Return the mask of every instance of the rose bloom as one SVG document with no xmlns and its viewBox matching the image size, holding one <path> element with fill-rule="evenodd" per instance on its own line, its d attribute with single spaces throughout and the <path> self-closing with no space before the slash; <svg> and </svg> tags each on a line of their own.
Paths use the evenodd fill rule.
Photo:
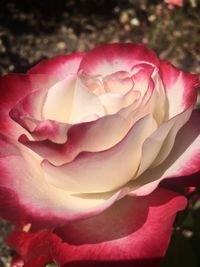
<svg viewBox="0 0 200 267">
<path fill-rule="evenodd" d="M 116 43 L 97 47 L 87 53 L 76 53 L 43 61 L 29 70 L 28 74 L 10 74 L 1 78 L 0 83 L 1 102 L 0 119 L 1 136 L 0 141 L 0 215 L 22 229 L 29 229 L 28 234 L 21 230 L 16 230 L 8 241 L 22 257 L 26 266 L 44 266 L 49 262 L 54 261 L 60 266 L 110 266 L 156 266 L 164 255 L 170 239 L 172 225 L 177 211 L 185 207 L 186 201 L 184 197 L 175 192 L 165 188 L 163 180 L 167 178 L 168 186 L 176 186 L 178 181 L 187 186 L 196 186 L 199 182 L 200 156 L 199 125 L 199 110 L 193 110 L 196 102 L 199 80 L 197 76 L 185 73 L 166 62 L 159 60 L 153 51 L 149 50 L 143 46 L 129 43 L 123 44 Z"/>
</svg>

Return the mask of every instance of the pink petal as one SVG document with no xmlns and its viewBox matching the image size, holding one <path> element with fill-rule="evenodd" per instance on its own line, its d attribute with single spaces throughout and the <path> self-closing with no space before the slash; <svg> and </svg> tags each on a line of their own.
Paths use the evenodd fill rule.
<svg viewBox="0 0 200 267">
<path fill-rule="evenodd" d="M 34 90 L 23 98 L 10 110 L 9 115 L 13 120 L 19 124 L 25 129 L 30 132 L 34 130 L 35 126 L 35 121 L 43 119 L 42 118 L 42 112 L 43 106 L 45 102 L 47 94 L 47 90 Z M 33 120 L 31 120 L 27 118 L 31 118 Z"/>
<path fill-rule="evenodd" d="M 169 63 L 167 62 L 160 62 L 160 65 L 161 77 L 165 87 L 169 105 L 169 118 L 170 118 L 182 112 L 187 109 L 191 106 L 195 105 L 197 96 L 197 89 L 200 85 L 200 82 L 198 76 L 182 72 L 182 71 L 177 69 Z"/>
<path fill-rule="evenodd" d="M 186 199 L 174 192 L 164 189 L 158 189 L 151 195 L 144 197 L 126 197 L 119 201 L 109 209 L 103 213 L 93 218 L 71 223 L 61 228 L 56 230 L 56 234 L 48 231 L 44 231 L 37 233 L 26 233 L 16 229 L 10 236 L 7 243 L 16 250 L 22 257 L 28 267 L 43 267 L 39 259 L 47 264 L 53 261 L 60 266 L 75 266 L 79 267 L 88 266 L 117 266 L 115 267 L 134 266 L 147 267 L 151 266 L 155 267 L 159 265 L 161 260 L 164 256 L 169 243 L 172 227 L 176 212 L 184 208 L 186 204 Z"/>
<path fill-rule="evenodd" d="M 89 75 L 101 75 L 105 76 L 113 73 L 119 71 L 123 71 L 130 72 L 133 66 L 139 63 L 148 63 L 153 65 L 158 66 L 158 60 L 154 52 L 146 48 L 142 45 L 140 45 L 129 43 L 119 44 L 121 43 L 112 43 L 114 44 L 102 45 L 88 52 L 81 62 L 79 69 L 80 70 Z"/>
<path fill-rule="evenodd" d="M 1 105 L 0 114 L 0 132 L 4 132 L 8 135 L 15 136 L 20 132 L 21 127 L 20 127 L 15 123 L 12 120 L 8 115 L 10 111 L 15 105 L 18 101 L 19 101 L 26 95 L 32 92 L 33 90 L 42 89 L 45 84 L 45 86 L 50 83 L 51 83 L 52 79 L 46 75 L 29 75 L 19 74 L 21 75 L 14 74 L 10 74 L 0 78 L 0 107 Z"/>
<path fill-rule="evenodd" d="M 76 219 L 85 218 L 96 215 L 109 207 L 118 199 L 127 193 L 127 189 L 123 188 L 118 191 L 88 196 L 81 195 L 78 196 L 70 195 L 70 192 L 52 186 L 44 181 L 43 173 L 40 167 L 40 161 L 31 154 L 28 150 L 24 153 L 23 150 L 21 152 L 6 136 L 0 136 L 0 186 L 0 216 L 3 218 L 8 220 L 17 225 L 22 226 L 27 223 L 31 223 L 31 229 L 51 228 Z"/>
<path fill-rule="evenodd" d="M 76 53 L 68 55 L 62 56 L 58 56 L 51 59 L 40 61 L 37 65 L 30 69 L 28 73 L 33 74 L 49 74 L 58 79 L 58 80 L 62 80 L 66 78 L 68 75 L 72 74 L 76 74 L 77 72 L 81 61 L 85 55 L 85 53 Z"/>
<path fill-rule="evenodd" d="M 91 193 L 100 192 L 107 192 L 119 188 L 127 183 L 134 175 L 139 165 L 141 158 L 141 154 L 142 144 L 151 133 L 156 129 L 157 125 L 154 119 L 149 114 L 147 116 L 138 121 L 132 128 L 123 140 L 110 149 L 100 152 L 81 153 L 80 155 L 71 162 L 60 166 L 55 166 L 51 164 L 46 160 L 44 160 L 42 166 L 45 172 L 45 177 L 48 182 L 57 187 L 72 191 L 73 192 Z"/>
<path fill-rule="evenodd" d="M 61 245 L 61 241 L 59 237 L 49 231 L 43 231 L 36 234 L 24 232 L 23 231 L 19 229 L 15 229 L 10 235 L 7 240 L 7 243 L 22 257 L 17 259 L 16 259 L 11 267 L 18 267 L 17 265 L 13 265 L 19 263 L 24 265 L 19 265 L 19 267 L 21 266 L 28 267 L 43 267 L 50 263 L 54 262 L 53 261 L 51 246 L 56 245 Z"/>
<path fill-rule="evenodd" d="M 155 69 L 154 67 L 149 64 L 144 64 L 144 63 L 142 64 L 138 64 L 133 67 L 131 71 L 132 75 L 132 79 L 134 83 L 134 90 L 136 90 L 140 92 L 141 93 L 141 97 L 143 98 L 147 90 L 153 90 L 154 86 L 154 83 L 152 79 L 152 75 Z"/>
<path fill-rule="evenodd" d="M 95 121 L 77 124 L 75 125 L 61 125 L 52 121 L 48 121 L 44 122 L 37 127 L 34 132 L 34 137 L 40 136 L 41 137 L 45 137 L 49 140 L 35 141 L 30 141 L 24 134 L 20 137 L 19 141 L 31 149 L 44 158 L 56 165 L 60 165 L 68 162 L 74 159 L 80 152 L 85 151 L 95 152 L 104 150 L 109 148 L 115 145 L 124 138 L 128 131 L 130 127 L 129 123 L 123 118 L 117 114 L 114 115 L 103 117 Z M 106 136 L 105 133 L 105 128 L 106 130 Z M 51 140 L 55 142 L 49 141 Z"/>
</svg>

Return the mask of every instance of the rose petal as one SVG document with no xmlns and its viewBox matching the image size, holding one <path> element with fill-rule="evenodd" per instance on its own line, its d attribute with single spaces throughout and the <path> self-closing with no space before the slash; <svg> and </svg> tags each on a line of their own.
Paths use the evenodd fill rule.
<svg viewBox="0 0 200 267">
<path fill-rule="evenodd" d="M 152 90 L 154 89 L 154 84 L 152 79 L 152 75 L 155 70 L 155 68 L 149 64 L 137 64 L 137 65 L 133 67 L 131 71 L 132 73 L 132 79 L 134 83 L 134 90 L 136 90 L 140 92 L 141 94 L 141 98 L 143 98 L 146 93 L 147 89 Z"/>
<path fill-rule="evenodd" d="M 62 56 L 58 56 L 51 59 L 41 61 L 39 63 L 29 70 L 28 74 L 49 74 L 59 80 L 61 80 L 65 79 L 68 75 L 72 74 L 76 74 L 77 72 L 81 61 L 85 55 L 86 54 L 81 52 L 79 53 L 75 53 L 68 55 Z"/>
<path fill-rule="evenodd" d="M 82 83 L 80 79 L 77 79 L 76 86 L 74 92 L 70 117 L 68 123 L 76 123 L 80 122 L 84 118 L 92 114 L 99 115 L 97 116 L 101 117 L 105 114 L 103 105 L 97 96 L 86 88 L 84 84 Z"/>
<path fill-rule="evenodd" d="M 199 121 L 200 110 L 194 110 L 189 120 L 179 132 L 176 137 L 174 146 L 166 160 L 162 164 L 157 167 L 150 169 L 146 172 L 140 177 L 132 183 L 133 188 L 132 195 L 144 195 L 148 194 L 154 190 L 163 179 L 169 178 L 173 179 L 175 177 L 188 176 L 199 171 L 200 169 L 200 129 L 198 121 Z"/>
<path fill-rule="evenodd" d="M 146 138 L 158 127 L 155 121 L 149 114 L 136 123 L 122 141 L 110 149 L 100 152 L 81 153 L 80 155 L 71 162 L 60 166 L 55 166 L 51 164 L 46 160 L 44 160 L 42 166 L 45 172 L 45 177 L 48 182 L 57 187 L 64 188 L 73 192 L 91 193 L 100 192 L 105 192 L 116 189 L 125 184 L 133 177 L 140 163 L 142 145 Z"/>
<path fill-rule="evenodd" d="M 191 114 L 192 110 L 190 109 L 188 110 L 187 110 L 181 114 L 179 114 L 171 119 L 162 124 L 161 125 L 144 143 L 142 150 L 142 158 L 139 170 L 137 176 L 139 176 L 147 169 L 151 166 L 155 167 L 156 166 L 160 164 L 166 159 L 170 152 L 174 144 L 177 133 L 183 126 L 188 120 Z"/>
<path fill-rule="evenodd" d="M 10 111 L 18 101 L 20 101 L 25 95 L 30 93 L 34 90 L 41 89 L 48 84 L 52 84 L 53 80 L 52 78 L 45 75 L 29 75 L 19 74 L 21 75 L 14 74 L 10 74 L 0 78 L 0 107 L 1 105 L 0 114 L 0 131 L 5 133 L 11 136 L 17 136 L 20 132 L 22 133 L 21 127 L 20 127 L 15 123 L 12 120 L 8 115 Z"/>
<path fill-rule="evenodd" d="M 158 189 L 152 194 L 146 197 L 141 197 L 135 198 L 131 197 L 127 197 L 118 202 L 105 212 L 93 218 L 72 223 L 56 230 L 56 234 L 48 231 L 44 231 L 37 233 L 26 233 L 17 229 L 8 238 L 7 243 L 19 253 L 29 267 L 42 267 L 40 260 L 43 259 L 43 265 L 53 261 L 60 266 L 102 266 L 114 266 L 118 267 L 131 266 L 142 266 L 140 267 L 158 266 L 163 258 L 169 242 L 173 222 L 177 211 L 183 209 L 186 204 L 186 199 L 174 192 L 164 189 Z"/>
<path fill-rule="evenodd" d="M 168 102 L 169 108 L 168 106 L 169 118 L 170 118 L 182 112 L 187 109 L 192 105 L 194 106 L 196 102 L 197 94 L 197 88 L 200 87 L 200 82 L 198 76 L 182 72 L 182 71 L 177 69 L 169 63 L 167 62 L 162 62 L 161 60 L 160 65 L 161 77 L 165 87 L 168 100 Z"/>
<path fill-rule="evenodd" d="M 42 109 L 46 99 L 47 94 L 47 90 L 34 90 L 29 94 L 22 99 L 10 110 L 9 114 L 11 118 L 25 129 L 30 132 L 34 130 L 35 126 L 35 122 L 42 119 Z M 26 119 L 30 117 L 32 119 Z"/>
<path fill-rule="evenodd" d="M 30 267 L 43 267 L 47 265 L 48 264 L 53 262 L 51 246 L 55 245 L 60 246 L 61 242 L 60 238 L 51 232 L 49 231 L 43 231 L 35 234 L 31 233 L 23 232 L 23 231 L 19 229 L 15 229 L 9 236 L 7 240 L 7 243 L 22 257 L 15 260 L 14 259 L 12 266 L 10 267 L 18 267 L 17 263 L 21 264 L 19 266 Z"/>
<path fill-rule="evenodd" d="M 107 114 L 112 114 L 116 113 L 122 109 L 139 100 L 140 96 L 140 92 L 133 90 L 131 90 L 124 95 L 123 95 L 120 93 L 110 93 L 102 94 L 99 98 L 104 107 Z"/>
<path fill-rule="evenodd" d="M 75 75 L 71 75 L 59 82 L 49 89 L 47 95 L 46 100 L 43 107 L 43 115 L 44 119 L 49 120 L 55 120 L 61 122 L 65 122 L 69 121 L 73 101 L 73 97 L 77 78 Z"/>
<path fill-rule="evenodd" d="M 111 93 L 118 93 L 125 94 L 132 89 L 134 84 L 133 81 L 128 72 L 123 71 L 119 71 L 107 76 L 103 79 L 105 90 L 105 91 Z"/>
<path fill-rule="evenodd" d="M 27 151 L 20 151 L 6 136 L 1 136 L 0 141 L 0 195 L 0 215 L 3 218 L 8 220 L 17 225 L 22 226 L 27 223 L 31 223 L 31 229 L 51 228 L 60 225 L 69 221 L 96 215 L 106 209 L 125 194 L 127 193 L 127 189 L 123 188 L 118 191 L 101 194 L 95 194 L 91 196 L 87 195 L 76 196 L 65 190 L 56 188 L 45 182 L 41 168 L 39 163 L 40 161 Z"/>
<path fill-rule="evenodd" d="M 80 64 L 79 71 L 83 71 L 85 73 L 89 75 L 101 75 L 105 76 L 121 70 L 128 72 L 130 72 L 133 66 L 139 63 L 146 63 L 158 66 L 159 62 L 154 52 L 146 48 L 142 45 L 127 43 L 121 44 L 117 43 L 106 45 L 102 45 L 88 52 L 81 62 Z"/>
<path fill-rule="evenodd" d="M 95 121 L 84 123 L 77 124 L 69 127 L 63 125 L 59 125 L 49 121 L 45 123 L 44 128 L 37 128 L 37 134 L 40 129 L 42 130 L 42 137 L 46 131 L 46 138 L 51 140 L 33 141 L 29 140 L 26 135 L 22 135 L 19 140 L 23 144 L 34 151 L 42 157 L 46 159 L 52 163 L 56 165 L 60 165 L 68 162 L 74 159 L 80 152 L 85 151 L 95 152 L 104 150 L 109 148 L 115 145 L 124 138 L 130 128 L 129 123 L 123 118 L 117 114 L 114 115 L 103 117 Z M 56 143 L 50 141 L 55 137 Z M 36 131 L 34 131 L 34 138 L 36 135 Z M 58 143 L 58 141 L 63 141 L 63 143 Z M 105 130 L 106 128 L 106 136 L 105 134 Z"/>
</svg>

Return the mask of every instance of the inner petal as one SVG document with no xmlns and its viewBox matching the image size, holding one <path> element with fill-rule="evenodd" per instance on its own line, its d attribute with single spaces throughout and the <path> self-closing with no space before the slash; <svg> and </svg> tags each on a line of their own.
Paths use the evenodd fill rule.
<svg viewBox="0 0 200 267">
<path fill-rule="evenodd" d="M 118 92 L 122 94 L 125 94 L 132 89 L 134 84 L 133 81 L 128 72 L 123 71 L 119 71 L 107 76 L 103 79 L 103 81 L 105 89 L 106 92 L 110 92 L 111 93 L 116 92 L 116 93 Z"/>
<path fill-rule="evenodd" d="M 45 174 L 45 180 L 56 187 L 79 193 L 87 193 L 108 192 L 119 188 L 127 183 L 137 171 L 141 158 L 142 145 L 144 141 L 157 127 L 157 125 L 153 117 L 148 115 L 137 122 L 123 140 L 115 146 L 110 149 L 101 152 L 87 153 L 82 153 L 71 162 L 60 166 L 55 166 L 51 164 L 46 160 L 42 164 Z"/>
<path fill-rule="evenodd" d="M 57 83 L 52 87 L 49 89 L 48 93 L 43 109 L 43 115 L 44 119 L 49 120 L 56 120 L 62 122 L 67 122 L 69 119 L 71 111 L 73 98 L 77 77 L 74 75 L 70 75 L 65 79 Z"/>
<path fill-rule="evenodd" d="M 104 107 L 107 114 L 113 114 L 124 108 L 128 106 L 132 103 L 136 101 L 140 98 L 140 92 L 134 90 L 130 90 L 129 92 L 124 95 L 123 95 L 120 93 L 110 93 L 102 94 L 99 98 Z"/>
<path fill-rule="evenodd" d="M 68 123 L 77 123 L 86 120 L 84 119 L 91 115 L 101 117 L 105 115 L 104 107 L 103 106 L 99 98 L 83 84 L 83 83 L 79 77 L 76 81 L 71 109 L 70 117 L 69 118 Z"/>
<path fill-rule="evenodd" d="M 83 84 L 92 92 L 96 95 L 100 95 L 104 93 L 105 93 L 104 86 L 104 84 L 103 84 L 101 75 L 91 76 L 86 74 L 82 72 L 82 74 L 80 71 L 79 76 L 79 77 Z"/>
</svg>

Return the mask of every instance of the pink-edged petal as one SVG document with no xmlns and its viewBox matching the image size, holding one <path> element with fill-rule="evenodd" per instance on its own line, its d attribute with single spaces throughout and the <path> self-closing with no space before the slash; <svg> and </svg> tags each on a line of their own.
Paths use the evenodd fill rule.
<svg viewBox="0 0 200 267">
<path fill-rule="evenodd" d="M 122 267 L 136 266 L 145 267 L 153 266 L 157 267 L 164 256 L 169 243 L 173 224 L 176 213 L 185 207 L 186 203 L 186 199 L 174 192 L 164 189 L 158 189 L 151 195 L 144 197 L 126 197 L 116 203 L 109 209 L 96 217 L 71 223 L 58 229 L 53 233 L 49 231 L 43 231 L 36 233 L 24 232 L 18 229 L 14 230 L 8 238 L 7 243 L 20 254 L 28 267 L 43 267 L 38 259 L 46 259 L 46 264 L 53 261 L 60 266 L 66 266 L 89 267 L 98 266 L 105 267 L 109 266 Z"/>
<path fill-rule="evenodd" d="M 32 68 L 30 69 L 28 73 L 33 74 L 49 74 L 58 79 L 61 80 L 65 79 L 68 75 L 72 74 L 76 74 L 77 72 L 81 61 L 85 55 L 85 53 L 76 53 L 68 55 L 62 56 L 58 56 L 51 59 L 45 60 L 42 61 Z"/>
<path fill-rule="evenodd" d="M 143 98 L 146 93 L 147 90 L 153 90 L 154 86 L 154 81 L 153 83 L 152 75 L 155 69 L 154 67 L 148 64 L 139 64 L 135 66 L 134 66 L 131 71 L 132 73 L 132 79 L 134 83 L 134 90 L 136 90 L 140 92 L 141 94 L 141 98 Z"/>
<path fill-rule="evenodd" d="M 198 76 L 182 72 L 182 71 L 177 69 L 169 63 L 167 62 L 160 62 L 160 70 L 161 78 L 163 82 L 165 87 L 168 100 L 168 114 L 169 118 L 170 118 L 182 112 L 190 107 L 195 105 L 197 97 L 197 88 L 200 87 L 200 82 Z"/>
<path fill-rule="evenodd" d="M 158 73 L 158 69 L 148 64 L 139 64 L 135 66 L 134 66 L 132 70 L 132 78 L 134 82 L 134 89 L 139 91 L 141 94 L 142 105 L 150 105 L 149 109 L 160 126 L 167 114 L 166 98 L 165 94 L 165 90 L 163 86 L 162 82 Z"/>
<path fill-rule="evenodd" d="M 180 186 L 183 180 L 182 176 L 186 176 L 185 179 L 194 173 L 195 174 L 200 171 L 200 130 L 199 123 L 200 110 L 194 110 L 188 122 L 184 126 L 178 133 L 176 137 L 174 146 L 166 160 L 162 164 L 157 167 L 148 170 L 136 180 L 132 184 L 133 189 L 131 195 L 144 195 L 148 194 L 154 190 L 162 180 L 169 178 L 173 179 L 177 177 L 176 181 L 178 182 L 178 177 L 180 177 Z M 191 179 L 191 185 L 193 185 L 193 179 Z M 188 186 L 190 185 L 190 181 L 188 179 Z M 197 178 L 195 181 L 199 181 Z"/>
<path fill-rule="evenodd" d="M 80 152 L 84 151 L 88 151 L 93 152 L 102 151 L 111 147 L 115 145 L 122 140 L 127 133 L 130 128 L 129 123 L 122 117 L 115 113 L 114 115 L 103 117 L 95 121 L 77 124 L 72 126 L 67 127 L 67 125 L 60 125 L 52 121 L 43 122 L 42 125 L 37 127 L 37 131 L 38 132 L 34 131 L 34 138 L 38 133 L 40 137 L 45 135 L 48 140 L 36 141 L 32 141 L 28 139 L 25 135 L 22 135 L 19 140 L 20 142 L 28 147 L 44 158 L 56 165 L 60 165 L 68 162 L 74 159 Z M 55 139 L 56 143 L 49 141 Z M 58 143 L 58 141 L 63 141 L 63 143 Z M 42 128 L 43 124 L 46 128 Z M 106 134 L 104 133 L 106 128 Z M 38 131 L 41 130 L 42 132 Z"/>
<path fill-rule="evenodd" d="M 34 140 L 29 139 L 25 134 L 21 135 L 19 139 L 20 142 L 51 162 L 57 165 L 66 163 L 74 158 L 82 151 L 88 151 L 95 152 L 104 150 L 110 148 L 123 139 L 134 123 L 149 113 L 149 111 L 146 107 L 140 108 L 138 106 L 138 101 L 133 102 L 130 106 L 122 109 L 117 113 L 99 118 L 93 117 L 93 121 L 82 122 L 74 125 L 50 120 L 41 121 L 37 121 L 30 118 L 24 117 L 25 122 L 35 123 L 35 127 L 33 131 L 29 131 L 34 139 Z M 104 130 L 106 128 L 106 136 Z"/>
<path fill-rule="evenodd" d="M 21 100 L 10 110 L 9 115 L 12 119 L 24 128 L 30 132 L 34 130 L 35 126 L 35 121 L 41 120 L 42 118 L 42 109 L 46 99 L 47 94 L 47 90 L 35 90 L 26 96 Z M 31 120 L 27 118 L 35 118 Z"/>
<path fill-rule="evenodd" d="M 44 170 L 46 181 L 59 188 L 64 188 L 73 192 L 91 193 L 100 192 L 105 192 L 117 189 L 128 182 L 135 174 L 139 165 L 141 157 L 142 144 L 157 127 L 155 120 L 149 114 L 136 123 L 131 129 L 124 139 L 113 147 L 107 150 L 100 152 L 84 152 L 80 154 L 71 162 L 60 166 L 56 166 L 50 163 L 46 160 L 44 160 L 42 166 Z"/>
<path fill-rule="evenodd" d="M 171 191 L 163 189 L 159 189 L 152 194 L 146 197 L 141 197 L 135 198 L 131 197 L 127 197 L 119 201 L 109 209 L 103 213 L 93 218 L 69 224 L 55 232 L 66 242 L 60 249 L 60 254 L 58 247 L 54 254 L 61 255 L 62 263 L 68 264 L 73 263 L 77 266 L 95 266 L 95 262 L 99 266 L 154 266 L 158 266 L 159 261 L 163 258 L 168 245 L 176 212 L 184 208 L 186 204 L 185 198 Z M 149 265 L 153 263 L 154 261 L 154 265 Z"/>
<path fill-rule="evenodd" d="M 11 136 L 17 136 L 21 129 L 8 115 L 10 111 L 15 105 L 19 101 L 26 95 L 30 93 L 34 90 L 41 89 L 47 84 L 51 84 L 53 82 L 51 77 L 44 75 L 31 75 L 19 74 L 21 75 L 14 74 L 10 74 L 0 78 L 0 107 L 1 105 L 0 114 L 0 131 L 5 133 Z"/>
<path fill-rule="evenodd" d="M 123 188 L 118 191 L 101 194 L 75 196 L 64 190 L 52 186 L 45 181 L 38 159 L 27 151 L 20 151 L 6 136 L 1 136 L 0 141 L 0 216 L 19 226 L 24 226 L 24 224 L 31 223 L 31 230 L 46 228 L 52 228 L 63 224 L 69 221 L 85 218 L 96 215 L 106 209 L 128 192 L 128 188 Z"/>
<path fill-rule="evenodd" d="M 137 176 L 139 176 L 147 169 L 152 165 L 154 167 L 160 164 L 166 159 L 170 152 L 174 144 L 176 136 L 178 132 L 188 120 L 190 117 L 192 110 L 190 109 L 182 113 L 163 123 L 144 143 L 142 150 L 142 159 L 140 165 L 140 167 L 138 171 Z"/>
<path fill-rule="evenodd" d="M 158 67 L 159 62 L 154 52 L 146 48 L 142 45 L 127 43 L 122 44 L 118 43 L 112 43 L 114 44 L 102 45 L 98 46 L 100 47 L 95 48 L 86 54 L 86 55 L 83 59 L 80 64 L 79 70 L 84 72 L 90 75 L 101 75 L 105 76 L 113 73 L 119 71 L 123 71 L 130 72 L 133 66 L 139 63 L 148 63 Z"/>
<path fill-rule="evenodd" d="M 82 122 L 74 125 L 50 120 L 40 121 L 27 117 L 21 117 L 25 123 L 30 123 L 34 125 L 34 130 L 29 132 L 35 140 L 30 139 L 24 134 L 20 136 L 19 141 L 27 146 L 43 157 L 49 159 L 50 161 L 55 160 L 58 164 L 62 164 L 74 158 L 79 153 L 82 151 L 101 151 L 110 148 L 120 141 L 127 133 L 136 121 L 148 114 L 145 109 L 145 112 L 140 109 L 135 110 L 138 104 L 135 100 L 131 105 L 119 111 L 119 113 L 97 118 L 93 115 L 93 121 Z M 108 130 L 106 136 L 104 129 Z"/>
</svg>

